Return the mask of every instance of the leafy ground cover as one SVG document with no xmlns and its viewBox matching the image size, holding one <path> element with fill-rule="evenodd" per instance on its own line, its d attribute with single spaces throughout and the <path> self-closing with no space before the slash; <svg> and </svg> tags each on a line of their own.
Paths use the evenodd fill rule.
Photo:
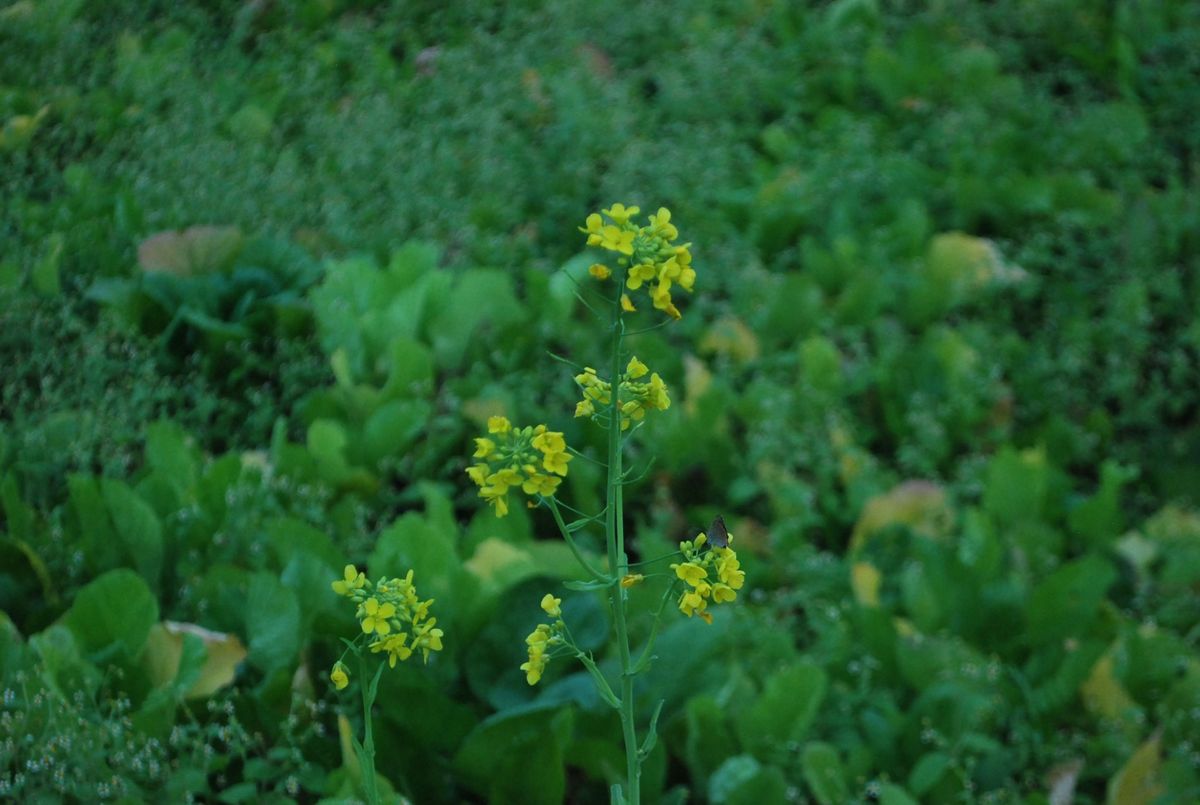
<svg viewBox="0 0 1200 805">
<path fill-rule="evenodd" d="M 415 801 L 601 802 L 622 768 L 619 724 L 583 674 L 552 667 L 534 690 L 519 669 L 541 591 L 575 577 L 570 555 L 542 510 L 494 519 L 465 476 L 472 440 L 491 416 L 521 410 L 597 451 L 601 442 L 570 418 L 577 394 L 548 353 L 602 356 L 573 291 L 589 269 L 576 230 L 588 212 L 617 200 L 670 208 L 689 234 L 702 279 L 679 325 L 639 336 L 638 352 L 668 380 L 676 403 L 648 426 L 659 460 L 629 491 L 634 552 L 656 557 L 722 512 L 739 536 L 748 592 L 735 611 L 667 627 L 639 700 L 671 713 L 642 779 L 647 802 L 1194 802 L 1200 795 L 1200 325 L 1200 127 L 1200 10 L 1190 2 L 652 3 L 622 15 L 593 3 L 165 3 L 23 0 L 0 7 L 0 611 L 0 793 L 25 800 L 298 801 L 355 796 L 358 770 L 348 744 L 361 716 L 339 702 L 326 675 L 353 620 L 328 587 L 348 560 L 379 576 L 412 568 L 436 603 L 447 646 L 426 665 L 384 675 L 377 702 L 377 752 L 392 788 Z M 612 666 L 603 606 L 585 598 L 566 614 L 581 644 Z M 566 483 L 586 507 L 598 473 L 577 460 Z"/>
</svg>

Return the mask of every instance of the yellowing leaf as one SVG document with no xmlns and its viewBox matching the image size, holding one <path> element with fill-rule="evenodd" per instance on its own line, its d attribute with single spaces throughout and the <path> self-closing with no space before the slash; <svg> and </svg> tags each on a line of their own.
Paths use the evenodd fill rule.
<svg viewBox="0 0 1200 805">
<path fill-rule="evenodd" d="M 185 635 L 193 635 L 202 641 L 206 650 L 206 660 L 197 678 L 184 694 L 186 698 L 205 698 L 233 683 L 238 665 L 246 658 L 246 649 L 236 635 L 210 631 L 194 624 L 165 621 L 151 627 L 142 661 L 147 674 L 155 688 L 174 681 L 179 669 Z"/>
<path fill-rule="evenodd" d="M 1165 790 L 1160 777 L 1161 757 L 1161 733 L 1157 732 L 1132 754 L 1120 771 L 1108 782 L 1107 805 L 1144 805 L 1151 802 Z"/>
<path fill-rule="evenodd" d="M 880 571 L 873 565 L 868 562 L 855 562 L 851 569 L 851 584 L 856 600 L 861 604 L 867 606 L 879 606 L 879 591 L 882 579 Z"/>
<path fill-rule="evenodd" d="M 1091 712 L 1104 718 L 1115 719 L 1127 716 L 1137 705 L 1115 677 L 1113 669 L 1113 650 L 1109 649 L 1094 665 L 1089 676 L 1082 685 L 1080 690 L 1085 707 Z"/>
<path fill-rule="evenodd" d="M 943 488 L 929 481 L 912 480 L 904 482 L 885 494 L 874 497 L 866 503 L 853 532 L 850 547 L 852 553 L 862 547 L 870 536 L 887 527 L 898 524 L 906 525 L 920 535 L 936 539 L 944 538 L 952 524 L 952 513 Z"/>
<path fill-rule="evenodd" d="M 730 357 L 741 364 L 758 358 L 760 349 L 757 337 L 741 320 L 731 316 L 725 316 L 712 325 L 700 340 L 699 348 L 702 353 L 715 353 Z"/>
</svg>

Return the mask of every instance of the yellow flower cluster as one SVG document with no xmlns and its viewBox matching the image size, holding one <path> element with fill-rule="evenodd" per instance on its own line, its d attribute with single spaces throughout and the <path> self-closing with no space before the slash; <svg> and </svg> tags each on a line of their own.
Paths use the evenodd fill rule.
<svg viewBox="0 0 1200 805">
<path fill-rule="evenodd" d="M 707 610 L 709 601 L 718 604 L 734 601 L 744 584 L 744 572 L 732 547 L 712 547 L 707 551 L 701 550 L 707 541 L 706 533 L 701 533 L 693 540 L 680 542 L 680 548 L 686 562 L 671 565 L 677 577 L 687 585 L 679 600 L 679 610 L 689 617 L 697 615 L 711 625 L 712 615 Z M 730 533 L 729 540 L 731 545 L 734 537 Z"/>
<path fill-rule="evenodd" d="M 431 651 L 442 651 L 443 630 L 436 627 L 437 619 L 428 615 L 433 599 L 420 601 L 414 585 L 412 569 L 403 579 L 381 578 L 376 584 L 370 581 L 352 565 L 346 565 L 343 578 L 332 582 L 331 587 L 337 594 L 348 598 L 357 605 L 356 615 L 364 635 L 374 639 L 368 644 L 373 653 L 386 652 L 389 666 L 394 668 L 397 661 L 404 661 L 419 651 L 427 663 Z M 342 689 L 349 683 L 346 667 L 339 662 L 334 667 L 330 677 L 337 688 Z"/>
<path fill-rule="evenodd" d="M 668 209 L 660 208 L 656 214 L 648 215 L 648 225 L 639 226 L 630 220 L 640 212 L 640 208 L 614 203 L 611 208 L 589 215 L 580 231 L 587 234 L 587 244 L 617 253 L 616 264 L 626 268 L 625 286 L 630 290 L 637 290 L 645 285 L 654 307 L 677 320 L 682 316 L 672 300 L 672 290 L 676 285 L 689 293 L 693 290 L 696 274 L 691 265 L 690 243 L 675 245 L 678 234 Z M 589 273 L 598 280 L 606 280 L 613 274 L 612 269 L 602 262 L 590 266 Z M 622 306 L 627 312 L 636 309 L 627 294 L 622 296 Z"/>
<path fill-rule="evenodd" d="M 546 593 L 541 602 L 541 608 L 550 616 L 555 619 L 552 624 L 540 623 L 526 639 L 528 654 L 528 660 L 519 667 L 525 672 L 527 683 L 531 686 L 536 684 L 541 678 L 549 660 L 548 651 L 564 641 L 561 635 L 564 625 L 561 616 L 561 599 Z"/>
<path fill-rule="evenodd" d="M 475 438 L 476 448 L 474 458 L 481 460 L 467 469 L 467 474 L 480 488 L 480 496 L 494 507 L 497 518 L 505 516 L 508 511 L 507 494 L 510 487 L 519 487 L 527 495 L 553 496 L 562 478 L 568 474 L 568 463 L 571 459 L 562 433 L 549 431 L 545 424 L 534 427 L 514 428 L 507 418 L 496 416 L 488 420 L 489 437 Z"/>
<path fill-rule="evenodd" d="M 633 422 L 642 420 L 648 410 L 666 410 L 670 405 L 670 398 L 665 383 L 657 373 L 651 373 L 648 382 L 640 381 L 649 371 L 646 365 L 633 356 L 620 380 L 618 401 L 621 409 L 621 427 L 624 431 Z M 611 384 L 599 378 L 594 368 L 587 367 L 584 372 L 575 376 L 576 383 L 580 386 L 583 396 L 575 410 L 575 417 L 596 415 L 598 406 L 603 409 L 611 404 Z"/>
</svg>

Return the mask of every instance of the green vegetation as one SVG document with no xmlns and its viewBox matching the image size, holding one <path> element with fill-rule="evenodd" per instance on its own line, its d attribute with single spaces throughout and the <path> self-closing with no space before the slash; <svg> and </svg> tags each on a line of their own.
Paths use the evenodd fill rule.
<svg viewBox="0 0 1200 805">
<path fill-rule="evenodd" d="M 636 691 L 640 735 L 662 699 L 657 741 L 640 770 L 645 803 L 1191 803 L 1200 796 L 1200 105 L 1200 7 L 1186 0 L 662 2 L 616 12 L 605 4 L 323 0 L 289 3 L 2 0 L 0 33 L 0 795 L 23 801 L 308 801 L 362 797 L 365 781 L 352 744 L 363 715 L 328 679 L 358 621 L 330 587 L 348 561 L 376 578 L 413 572 L 444 633 L 444 650 L 379 677 L 373 739 L 382 796 L 422 802 L 603 803 L 626 770 L 621 721 L 580 666 L 554 661 L 534 688 L 521 669 L 545 592 L 587 583 L 549 512 L 518 501 L 498 520 L 464 472 L 491 416 L 547 423 L 588 456 L 605 455 L 605 434 L 571 417 L 579 392 L 552 354 L 607 368 L 607 347 L 575 294 L 591 263 L 578 230 L 588 213 L 615 202 L 668 208 L 693 245 L 697 292 L 677 297 L 683 320 L 638 336 L 637 352 L 670 386 L 672 403 L 643 426 L 657 461 L 625 487 L 627 545 L 634 561 L 662 556 L 722 514 L 737 538 L 746 588 L 708 623 L 668 617 Z M 561 614 L 578 646 L 613 680 L 621 667 L 601 593 L 565 596 Z M 603 469 L 577 457 L 561 486 L 582 511 L 602 510 Z M 654 611 L 665 587 L 652 579 L 631 589 L 631 612 Z M 633 618 L 627 633 L 644 644 L 651 621 Z M 578 539 L 596 557 L 603 540 L 585 530 Z"/>
</svg>

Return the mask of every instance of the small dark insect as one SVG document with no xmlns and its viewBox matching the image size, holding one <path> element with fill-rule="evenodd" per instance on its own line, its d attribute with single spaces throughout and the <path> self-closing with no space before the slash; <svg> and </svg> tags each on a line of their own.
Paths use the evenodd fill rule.
<svg viewBox="0 0 1200 805">
<path fill-rule="evenodd" d="M 707 534 L 708 541 L 713 547 L 722 548 L 728 547 L 729 543 L 729 535 L 724 521 L 722 516 L 718 515 L 713 521 Z"/>
</svg>

